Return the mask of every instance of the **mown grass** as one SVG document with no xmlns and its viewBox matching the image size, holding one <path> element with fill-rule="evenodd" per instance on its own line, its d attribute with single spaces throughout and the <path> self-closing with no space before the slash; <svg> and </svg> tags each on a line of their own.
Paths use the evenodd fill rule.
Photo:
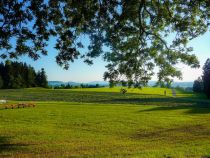
<svg viewBox="0 0 210 158">
<path fill-rule="evenodd" d="M 206 98 L 203 94 L 186 93 L 181 91 L 177 91 L 176 98 L 172 97 L 172 92 L 170 89 L 158 88 L 154 88 L 132 89 L 128 89 L 128 92 L 124 95 L 120 93 L 120 88 L 93 88 L 75 89 L 61 90 L 45 89 L 37 88 L 21 89 L 15 90 L 11 89 L 7 90 L 0 90 L 0 97 L 4 98 L 8 100 L 25 101 L 58 101 L 69 102 L 92 103 L 98 103 L 121 104 L 138 104 L 143 105 L 141 104 L 154 105 L 166 105 L 173 104 L 173 105 L 177 103 L 177 101 L 180 102 L 179 105 L 184 104 L 182 105 L 188 104 L 190 105 L 195 104 L 199 104 Z M 164 94 L 165 89 L 167 91 L 165 98 Z M 179 100 L 177 100 L 178 96 Z"/>
<path fill-rule="evenodd" d="M 209 124 L 210 120 L 210 103 L 204 96 L 190 93 L 177 92 L 177 98 L 172 97 L 171 90 L 167 89 L 167 96 L 163 95 L 165 89 L 153 88 L 145 88 L 141 90 L 135 89 L 130 89 L 127 94 L 123 95 L 119 93 L 119 88 L 110 89 L 106 88 L 101 88 L 97 89 L 52 90 L 42 89 L 0 90 L 0 96 L 17 102 L 28 101 L 36 101 L 37 105 L 35 108 L 7 109 L 0 107 L 0 157 L 92 157 L 170 157 L 206 157 L 210 156 L 210 128 Z"/>
</svg>

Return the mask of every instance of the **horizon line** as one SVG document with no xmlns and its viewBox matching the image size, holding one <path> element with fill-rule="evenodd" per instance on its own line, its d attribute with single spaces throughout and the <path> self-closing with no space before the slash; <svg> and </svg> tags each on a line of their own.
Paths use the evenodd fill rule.
<svg viewBox="0 0 210 158">
<path fill-rule="evenodd" d="M 70 81 L 72 80 L 68 81 L 54 80 L 48 80 L 48 82 L 69 82 L 82 83 L 96 82 L 110 82 L 108 81 L 99 80 L 97 81 L 98 80 L 88 81 Z M 172 81 L 175 82 L 195 82 L 193 81 Z M 152 81 L 148 81 L 151 82 L 158 82 L 154 80 L 150 80 Z"/>
</svg>

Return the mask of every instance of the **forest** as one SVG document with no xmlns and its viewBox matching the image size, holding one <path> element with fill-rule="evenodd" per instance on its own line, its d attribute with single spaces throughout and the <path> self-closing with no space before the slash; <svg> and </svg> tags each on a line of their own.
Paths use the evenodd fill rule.
<svg viewBox="0 0 210 158">
<path fill-rule="evenodd" d="M 40 87 L 45 87 L 45 89 L 48 85 L 47 80 L 47 76 L 45 71 L 43 67 L 40 71 L 36 72 L 32 66 L 25 64 L 27 63 L 15 62 L 7 60 L 5 63 L 0 63 L 0 88 L 6 89 L 10 88 L 9 89 L 15 88 L 13 89 L 21 88 Z"/>
</svg>

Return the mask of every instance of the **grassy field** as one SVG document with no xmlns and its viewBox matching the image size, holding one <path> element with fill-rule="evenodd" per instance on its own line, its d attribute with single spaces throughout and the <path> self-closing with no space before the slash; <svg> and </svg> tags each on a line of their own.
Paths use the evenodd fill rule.
<svg viewBox="0 0 210 158">
<path fill-rule="evenodd" d="M 4 109 L 4 105 L 0 105 L 0 157 L 41 157 L 99 157 L 134 157 L 147 158 L 166 157 L 179 158 L 186 157 L 205 158 L 210 157 L 210 101 L 207 100 L 204 95 L 191 93 L 185 93 L 181 91 L 177 91 L 177 97 L 172 97 L 171 89 L 167 89 L 167 96 L 163 95 L 165 89 L 157 88 L 129 89 L 127 94 L 124 95 L 119 93 L 119 88 L 74 89 L 68 90 L 54 90 L 48 89 L 35 88 L 31 89 L 7 90 L 0 90 L 0 99 L 5 98 L 13 102 L 35 101 L 37 105 L 35 108 Z"/>
</svg>

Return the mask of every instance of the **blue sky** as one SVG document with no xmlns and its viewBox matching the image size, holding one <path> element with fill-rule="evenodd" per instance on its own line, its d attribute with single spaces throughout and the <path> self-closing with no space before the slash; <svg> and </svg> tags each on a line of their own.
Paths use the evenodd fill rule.
<svg viewBox="0 0 210 158">
<path fill-rule="evenodd" d="M 43 56 L 37 61 L 32 61 L 34 60 L 27 58 L 29 57 L 21 57 L 19 61 L 23 61 L 31 65 L 36 69 L 34 70 L 39 70 L 44 67 L 48 77 L 48 80 L 53 81 L 70 81 L 83 82 L 98 81 L 102 81 L 103 79 L 103 74 L 106 70 L 105 65 L 107 64 L 101 59 L 103 58 L 98 58 L 94 60 L 94 63 L 91 67 L 86 64 L 81 60 L 77 60 L 73 63 L 70 64 L 70 66 L 69 70 L 64 70 L 56 64 L 55 59 L 55 57 L 57 53 L 55 49 L 53 48 L 55 42 L 53 38 L 51 41 L 50 39 L 49 45 L 47 48 L 48 52 L 48 56 Z M 193 53 L 197 56 L 200 62 L 201 66 L 201 68 L 197 69 L 192 69 L 189 67 L 182 64 L 177 65 L 177 68 L 181 70 L 183 73 L 183 80 L 181 81 L 193 81 L 199 77 L 202 73 L 202 67 L 205 62 L 207 58 L 210 58 L 210 32 L 209 32 L 193 40 L 189 43 L 189 46 L 192 46 L 194 49 Z M 156 80 L 156 79 L 155 75 L 152 79 L 152 80 Z M 177 81 L 181 80 L 175 79 L 173 80 Z M 85 38 L 83 38 L 83 40 L 88 40 Z"/>
</svg>

